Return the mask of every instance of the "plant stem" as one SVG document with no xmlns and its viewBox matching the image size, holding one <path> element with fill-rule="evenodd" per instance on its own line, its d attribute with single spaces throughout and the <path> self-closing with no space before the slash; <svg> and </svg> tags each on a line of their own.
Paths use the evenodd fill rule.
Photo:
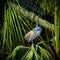
<svg viewBox="0 0 60 60">
<path fill-rule="evenodd" d="M 56 41 L 55 39 L 56 43 L 56 53 L 58 57 L 60 57 L 59 53 L 60 47 L 60 45 L 59 42 L 60 44 L 59 39 L 59 35 L 60 37 L 59 32 L 59 28 L 60 30 L 59 25 L 60 21 L 59 20 L 59 8 L 56 4 L 56 0 L 55 2 L 55 14 L 54 18 L 55 26 L 55 35 Z"/>
</svg>

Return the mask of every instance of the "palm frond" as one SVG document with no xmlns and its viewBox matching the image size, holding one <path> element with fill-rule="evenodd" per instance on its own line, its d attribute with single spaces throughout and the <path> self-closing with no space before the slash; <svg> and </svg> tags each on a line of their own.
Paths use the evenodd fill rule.
<svg viewBox="0 0 60 60">
<path fill-rule="evenodd" d="M 31 47 L 27 48 L 24 46 L 18 46 L 20 47 L 17 46 L 11 54 L 12 55 L 9 55 L 8 59 L 17 60 L 15 59 L 20 60 L 18 59 L 23 60 L 55 60 L 55 58 L 53 58 L 53 56 L 45 49 L 40 46 L 36 45 L 32 45 Z M 22 51 L 22 56 L 21 54 Z M 23 54 L 23 52 L 24 52 L 24 53 Z"/>
</svg>

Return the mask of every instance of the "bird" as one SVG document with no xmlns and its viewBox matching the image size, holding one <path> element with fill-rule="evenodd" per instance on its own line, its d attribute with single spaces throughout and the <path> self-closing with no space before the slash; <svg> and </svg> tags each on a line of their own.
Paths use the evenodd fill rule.
<svg viewBox="0 0 60 60">
<path fill-rule="evenodd" d="M 39 25 L 38 27 L 38 22 L 36 20 L 36 24 L 35 28 L 34 28 L 27 33 L 24 38 L 26 40 L 28 40 L 28 42 L 32 42 L 33 45 L 33 40 L 37 38 L 41 33 L 42 31 L 42 29 Z"/>
</svg>

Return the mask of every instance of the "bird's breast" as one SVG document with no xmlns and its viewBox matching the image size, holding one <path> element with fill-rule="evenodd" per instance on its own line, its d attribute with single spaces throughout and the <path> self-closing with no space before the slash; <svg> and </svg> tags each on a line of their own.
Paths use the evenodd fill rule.
<svg viewBox="0 0 60 60">
<path fill-rule="evenodd" d="M 42 30 L 38 30 L 40 31 L 37 31 L 37 36 L 39 36 L 41 34 Z"/>
</svg>

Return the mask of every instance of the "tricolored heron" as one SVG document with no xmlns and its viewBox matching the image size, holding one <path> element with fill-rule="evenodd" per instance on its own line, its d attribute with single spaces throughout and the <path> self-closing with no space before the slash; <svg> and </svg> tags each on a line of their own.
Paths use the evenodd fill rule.
<svg viewBox="0 0 60 60">
<path fill-rule="evenodd" d="M 33 44 L 33 40 L 38 37 L 41 33 L 42 32 L 42 28 L 38 26 L 38 21 L 36 19 L 36 24 L 35 28 L 34 28 L 27 33 L 24 38 L 27 40 L 29 41 L 27 42 L 32 42 Z"/>
</svg>

